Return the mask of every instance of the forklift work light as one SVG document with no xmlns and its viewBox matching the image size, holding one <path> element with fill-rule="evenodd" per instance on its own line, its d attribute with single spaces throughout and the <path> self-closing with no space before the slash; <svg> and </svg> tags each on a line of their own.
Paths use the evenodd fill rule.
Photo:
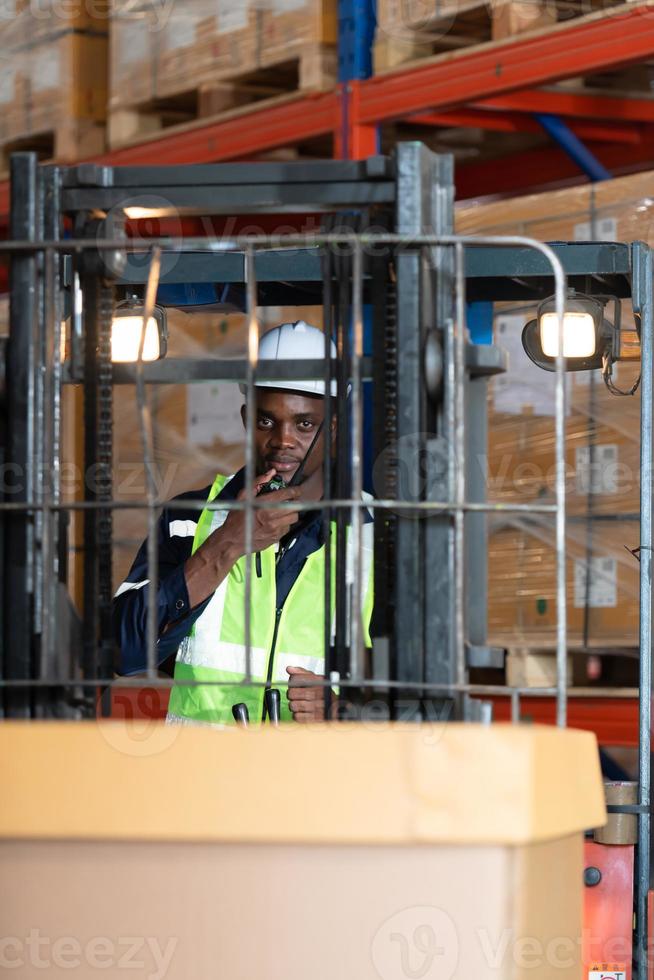
<svg viewBox="0 0 654 980">
<path fill-rule="evenodd" d="M 563 356 L 565 360 L 565 369 L 569 371 L 588 370 L 602 367 L 604 354 L 614 349 L 614 327 L 603 319 L 604 305 L 600 300 L 582 294 L 578 294 L 571 290 L 567 297 L 563 320 Z M 526 353 L 534 363 L 545 370 L 554 371 L 559 350 L 559 320 L 555 311 L 554 297 L 549 297 L 538 306 L 537 318 L 527 323 L 522 334 L 522 342 Z"/>
<path fill-rule="evenodd" d="M 595 353 L 596 345 L 596 336 L 595 323 L 591 314 L 579 312 L 566 312 L 564 316 L 563 329 L 563 357 L 568 358 L 585 358 L 590 357 Z M 555 313 L 543 313 L 540 319 L 540 339 L 544 355 L 553 358 L 558 355 L 559 347 L 559 320 Z"/>
<path fill-rule="evenodd" d="M 138 358 L 143 322 L 143 309 L 127 303 L 116 308 L 112 325 L 111 348 L 111 358 L 114 363 L 136 362 Z M 163 307 L 156 306 L 146 326 L 142 357 L 142 361 L 153 361 L 165 357 L 167 345 L 167 326 L 166 313 Z"/>
<path fill-rule="evenodd" d="M 618 389 L 612 378 L 613 366 L 621 357 L 621 302 L 616 296 L 601 296 L 593 297 L 578 293 L 570 288 L 566 300 L 563 321 L 563 354 L 565 371 L 576 371 L 601 369 L 603 381 L 610 392 L 616 395 L 634 395 L 640 384 L 640 375 L 627 390 Z M 555 371 L 560 339 L 560 324 L 555 309 L 555 297 L 549 297 L 539 305 L 536 318 L 526 324 L 522 333 L 523 348 L 532 362 L 544 370 Z M 613 302 L 613 323 L 604 317 L 605 307 L 609 302 Z M 634 312 L 637 333 L 640 339 L 640 314 Z"/>
</svg>

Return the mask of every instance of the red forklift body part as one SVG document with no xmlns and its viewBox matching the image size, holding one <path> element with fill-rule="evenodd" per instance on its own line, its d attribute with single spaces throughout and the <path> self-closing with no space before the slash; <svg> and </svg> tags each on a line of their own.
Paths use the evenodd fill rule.
<svg viewBox="0 0 654 980">
<path fill-rule="evenodd" d="M 584 970 L 582 974 L 584 980 L 597 980 L 600 976 L 608 979 L 631 980 L 633 901 L 634 846 L 629 845 L 604 845 L 586 840 L 584 854 L 584 907 L 582 945 Z"/>
</svg>

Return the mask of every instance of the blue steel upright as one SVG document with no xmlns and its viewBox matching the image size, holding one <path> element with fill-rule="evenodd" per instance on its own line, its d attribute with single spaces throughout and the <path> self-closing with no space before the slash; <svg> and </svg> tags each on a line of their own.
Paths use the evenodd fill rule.
<svg viewBox="0 0 654 980">
<path fill-rule="evenodd" d="M 355 79 L 364 79 L 372 76 L 372 52 L 376 23 L 376 0 L 339 0 L 338 7 L 338 82 L 345 82 Z"/>
</svg>

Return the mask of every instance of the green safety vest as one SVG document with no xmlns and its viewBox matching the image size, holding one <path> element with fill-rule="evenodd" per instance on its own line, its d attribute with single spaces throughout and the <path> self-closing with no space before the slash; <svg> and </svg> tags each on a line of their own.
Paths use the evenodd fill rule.
<svg viewBox="0 0 654 980">
<path fill-rule="evenodd" d="M 251 722 L 256 723 L 263 717 L 264 687 L 244 685 L 246 670 L 245 624 L 245 557 L 241 557 L 234 565 L 180 645 L 176 659 L 174 678 L 194 684 L 175 685 L 171 692 L 167 721 L 221 726 L 234 724 L 231 707 L 240 701 L 247 705 Z M 276 544 L 261 552 L 261 578 L 256 575 L 255 556 L 251 556 L 251 610 L 250 653 L 251 677 L 254 682 L 266 682 L 269 676 L 273 686 L 282 689 L 281 719 L 290 721 L 292 717 L 284 691 L 288 683 L 287 666 L 299 666 L 319 674 L 324 674 L 324 545 L 308 556 L 281 609 L 276 609 Z M 361 611 L 364 644 L 371 646 L 369 631 L 373 600 L 372 568 L 373 522 L 362 526 L 361 583 Z M 192 549 L 193 554 L 227 518 L 229 510 L 202 510 L 195 532 Z M 335 527 L 333 523 L 332 528 L 332 638 L 334 634 L 335 574 Z M 232 477 L 217 475 L 207 501 L 213 501 Z M 348 534 L 346 561 L 346 581 L 353 582 L 354 556 Z M 221 681 L 221 685 L 202 684 L 203 681 Z"/>
</svg>

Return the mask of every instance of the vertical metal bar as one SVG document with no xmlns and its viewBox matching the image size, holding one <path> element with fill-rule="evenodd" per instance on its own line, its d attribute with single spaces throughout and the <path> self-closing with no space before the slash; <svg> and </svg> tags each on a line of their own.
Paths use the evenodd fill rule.
<svg viewBox="0 0 654 980">
<path fill-rule="evenodd" d="M 331 360 L 331 345 L 333 310 L 332 289 L 333 267 L 330 248 L 326 246 L 322 258 L 323 284 L 324 363 L 325 408 L 323 475 L 323 499 L 329 501 L 332 496 L 332 428 L 331 423 L 333 411 L 332 390 L 333 367 Z M 322 512 L 324 552 L 324 648 L 325 678 L 330 682 L 333 669 L 332 644 L 332 536 L 331 532 L 332 516 L 332 508 L 326 505 Z M 324 715 L 327 720 L 331 717 L 331 687 L 326 683 L 324 691 Z"/>
<path fill-rule="evenodd" d="M 96 252 L 86 249 L 82 256 L 83 332 L 84 360 L 84 496 L 86 501 L 106 505 L 95 509 L 85 510 L 83 518 L 84 538 L 83 623 L 83 673 L 86 680 L 105 677 L 113 670 L 114 648 L 111 616 L 112 584 L 112 512 L 108 502 L 112 499 L 113 484 L 112 475 L 112 397 L 111 332 L 113 309 L 113 289 L 105 283 Z M 84 691 L 86 715 L 95 716 L 97 712 L 96 696 L 90 687 Z M 108 699 L 102 698 L 102 713 L 109 713 L 110 706 Z M 86 228 L 87 234 L 97 226 Z"/>
<path fill-rule="evenodd" d="M 557 650 L 556 657 L 557 671 L 556 720 L 558 726 L 565 727 L 567 720 L 567 649 L 566 568 L 565 453 L 566 387 L 565 360 L 563 356 L 564 316 L 565 294 L 564 285 L 557 276 L 555 294 L 555 310 L 558 318 L 559 332 L 559 342 L 555 376 L 555 447 L 556 469 L 556 570 L 557 620 Z"/>
<path fill-rule="evenodd" d="M 60 265 L 63 259 L 52 249 L 46 249 L 44 257 L 43 334 L 43 428 L 41 498 L 44 508 L 42 516 L 42 571 L 43 575 L 41 633 L 39 675 L 40 679 L 63 679 L 70 671 L 69 643 L 61 642 L 58 633 L 59 616 L 60 532 L 65 515 L 49 508 L 60 503 L 61 406 L 62 377 L 61 360 L 62 314 Z M 43 167 L 44 183 L 43 230 L 45 238 L 56 241 L 60 238 L 60 198 L 61 178 L 59 167 Z M 65 713 L 64 702 L 65 692 L 53 688 L 43 690 L 39 697 L 41 714 L 62 717 Z"/>
<path fill-rule="evenodd" d="M 152 418 L 146 396 L 143 368 L 143 354 L 148 323 L 154 311 L 160 276 L 161 260 L 161 249 L 155 245 L 152 250 L 147 282 L 136 366 L 136 389 L 139 414 L 139 426 L 142 444 L 148 513 L 148 536 L 147 540 L 148 578 L 146 641 L 147 675 L 148 679 L 155 679 L 157 671 L 158 611 L 157 595 L 158 591 L 158 554 L 156 501 L 158 493 L 154 464 L 154 442 Z"/>
<path fill-rule="evenodd" d="M 358 236 L 354 242 L 353 271 L 353 325 L 352 370 L 351 432 L 352 454 L 352 494 L 353 504 L 351 514 L 351 549 L 353 557 L 353 578 L 350 599 L 351 680 L 356 683 L 364 679 L 362 640 L 361 596 L 366 584 L 362 582 L 362 521 L 361 504 L 363 488 L 362 460 L 363 456 L 363 407 L 361 369 L 361 362 L 363 355 L 363 258 L 361 245 Z"/>
<path fill-rule="evenodd" d="M 387 499 L 397 499 L 397 457 L 394 449 L 396 440 L 397 376 L 396 298 L 395 281 L 391 274 L 392 248 L 381 254 L 373 254 L 370 260 L 370 287 L 373 312 L 372 351 L 372 442 L 374 489 L 377 496 Z M 382 682 L 395 676 L 396 650 L 394 623 L 395 617 L 395 514 L 390 510 L 374 512 L 374 588 L 376 596 L 383 596 L 385 600 L 374 602 L 371 635 L 373 644 L 372 665 L 373 678 Z M 381 683 L 376 691 L 377 696 L 389 696 L 390 690 Z"/>
<path fill-rule="evenodd" d="M 76 261 L 73 271 L 71 327 L 71 356 L 73 371 L 76 377 L 83 375 L 83 300 L 79 269 Z"/>
<path fill-rule="evenodd" d="M 41 541 L 41 562 L 43 581 L 41 611 L 41 637 L 39 678 L 44 679 L 53 679 L 55 675 L 56 604 L 57 562 L 58 554 L 55 535 L 55 523 L 58 517 L 49 505 L 56 502 L 55 497 L 59 464 L 58 455 L 55 451 L 55 397 L 56 383 L 55 370 L 59 376 L 60 355 L 57 346 L 60 335 L 60 324 L 56 323 L 55 285 L 58 256 L 52 249 L 46 249 L 44 259 L 44 332 L 43 419 L 41 452 L 42 472 L 39 500 L 43 505 Z"/>
<path fill-rule="evenodd" d="M 96 499 L 103 504 L 96 516 L 97 578 L 97 622 L 99 631 L 97 637 L 97 663 L 100 678 L 111 677 L 115 664 L 115 649 L 111 608 L 113 593 L 113 513 L 110 502 L 113 498 L 113 387 L 111 349 L 111 341 L 114 304 L 114 292 L 112 286 L 100 278 L 97 296 L 96 396 L 97 400 L 96 458 L 97 466 L 94 480 L 96 487 Z M 102 716 L 111 715 L 111 691 L 105 688 L 100 703 Z"/>
<path fill-rule="evenodd" d="M 16 503 L 33 503 L 31 491 L 31 474 L 33 470 L 35 337 L 36 329 L 38 265 L 36 255 L 18 252 L 10 258 L 10 332 L 6 364 L 7 408 L 7 467 L 5 498 Z M 31 675 L 34 553 L 33 514 L 17 512 L 5 521 L 3 655 L 3 674 L 6 679 L 28 680 Z M 37 237 L 37 215 L 39 184 L 36 154 L 20 153 L 11 157 L 11 196 L 10 237 L 15 240 L 35 241 Z M 31 696 L 28 689 L 5 689 L 4 708 L 7 717 L 28 718 L 31 712 Z"/>
<path fill-rule="evenodd" d="M 83 476 L 85 501 L 94 502 L 97 498 L 95 483 L 97 468 L 97 447 L 96 440 L 98 425 L 97 386 L 97 356 L 99 297 L 100 284 L 87 266 L 86 256 L 83 256 L 82 292 L 84 361 L 84 470 Z M 97 660 L 99 587 L 98 578 L 97 516 L 93 510 L 86 510 L 83 515 L 84 537 L 83 643 L 83 672 L 85 680 L 99 677 Z M 90 712 L 90 703 L 87 708 Z"/>
<path fill-rule="evenodd" d="M 32 451 L 33 463 L 28 472 L 28 479 L 31 484 L 31 495 L 40 506 L 43 502 L 43 491 L 45 476 L 45 425 L 46 349 L 48 341 L 48 327 L 44 276 L 45 256 L 42 251 L 37 256 L 38 281 L 37 304 L 37 325 L 34 337 L 34 422 Z M 35 667 L 38 672 L 41 665 L 41 652 L 45 578 L 44 532 L 45 514 L 40 507 L 34 514 L 34 556 L 33 597 L 34 601 L 33 622 Z M 43 238 L 44 224 L 43 189 L 43 169 L 39 168 L 39 192 L 37 210 L 37 236 Z M 32 710 L 37 718 L 45 715 L 43 703 L 48 696 L 41 691 L 34 691 Z"/>
<path fill-rule="evenodd" d="M 465 552 L 465 630 L 466 654 L 473 647 L 488 647 L 488 513 L 467 511 L 464 520 Z M 465 450 L 466 482 L 465 494 L 467 503 L 487 503 L 488 413 L 488 399 L 489 377 L 466 372 L 466 446 Z"/>
<path fill-rule="evenodd" d="M 424 282 L 430 266 L 425 257 L 425 249 L 400 246 L 397 251 L 397 409 L 398 501 L 418 501 L 424 496 L 422 463 L 426 410 L 423 377 L 423 327 L 429 313 L 423 305 L 432 282 Z M 395 623 L 397 680 L 417 684 L 425 680 L 425 633 L 426 603 L 425 534 L 429 519 L 417 520 L 404 510 L 399 510 L 396 520 Z M 434 198 L 432 156 L 425 148 L 415 142 L 397 146 L 396 225 L 399 233 L 406 236 L 434 232 L 431 207 Z M 407 688 L 406 694 L 398 691 L 398 700 L 414 700 L 415 708 L 403 718 L 420 718 L 420 702 L 414 689 Z M 433 641 L 440 644 L 439 635 Z"/>
<path fill-rule="evenodd" d="M 422 295 L 424 330 L 436 328 L 434 338 L 443 352 L 443 382 L 439 391 L 433 391 L 426 403 L 424 430 L 428 435 L 426 442 L 426 499 L 454 503 L 456 495 L 456 476 L 460 454 L 466 451 L 456 443 L 456 352 L 454 348 L 452 324 L 456 317 L 456 256 L 453 247 L 438 247 L 430 250 L 429 293 Z M 456 512 L 431 515 L 420 523 L 424 525 L 424 558 L 426 599 L 424 616 L 425 680 L 431 683 L 455 684 L 457 675 L 456 603 Z M 450 235 L 453 227 L 453 160 L 447 156 L 433 156 L 424 181 L 429 209 L 429 225 L 439 234 Z M 462 718 L 465 701 L 463 694 L 455 692 L 449 697 L 435 699 L 430 709 L 448 713 L 449 717 Z"/>
<path fill-rule="evenodd" d="M 255 373 L 258 360 L 259 340 L 257 314 L 257 290 L 255 256 L 252 246 L 248 246 L 245 253 L 246 267 L 246 288 L 248 324 L 248 351 L 246 381 L 246 433 L 245 462 L 246 503 L 245 516 L 245 607 L 244 616 L 246 661 L 245 680 L 249 684 L 252 678 L 251 621 L 252 579 L 252 549 L 254 525 L 254 512 L 251 505 L 254 498 L 255 465 L 254 450 L 255 417 L 256 411 Z"/>
<path fill-rule="evenodd" d="M 350 299 L 350 267 L 349 256 L 337 254 L 335 263 L 337 286 L 337 403 L 336 492 L 338 499 L 346 499 L 352 491 L 350 478 L 347 386 L 350 375 L 351 352 L 349 339 Z M 339 506 L 336 511 L 335 584 L 335 649 L 336 671 L 341 677 L 349 677 L 350 667 L 350 654 L 348 630 L 347 549 L 347 512 Z"/>
<path fill-rule="evenodd" d="M 650 884 L 650 820 L 652 657 L 652 491 L 653 443 L 652 426 L 654 421 L 653 404 L 654 391 L 653 376 L 654 355 L 653 336 L 654 331 L 652 253 L 645 244 L 635 242 L 632 253 L 632 285 L 633 309 L 641 315 L 641 442 L 640 469 L 641 474 L 640 587 L 639 731 L 639 805 L 644 808 L 638 815 L 638 839 L 636 855 L 634 965 L 634 980 L 648 980 L 648 895 Z"/>
<path fill-rule="evenodd" d="M 455 677 L 458 684 L 465 684 L 466 672 L 464 607 L 465 601 L 464 510 L 466 490 L 466 470 L 465 459 L 466 447 L 465 400 L 466 299 L 463 245 L 459 242 L 455 245 L 456 307 L 455 323 L 452 327 L 454 334 L 454 370 L 455 376 L 454 399 L 455 438 L 453 468 L 455 483 L 455 573 L 456 577 L 455 600 Z"/>
</svg>

